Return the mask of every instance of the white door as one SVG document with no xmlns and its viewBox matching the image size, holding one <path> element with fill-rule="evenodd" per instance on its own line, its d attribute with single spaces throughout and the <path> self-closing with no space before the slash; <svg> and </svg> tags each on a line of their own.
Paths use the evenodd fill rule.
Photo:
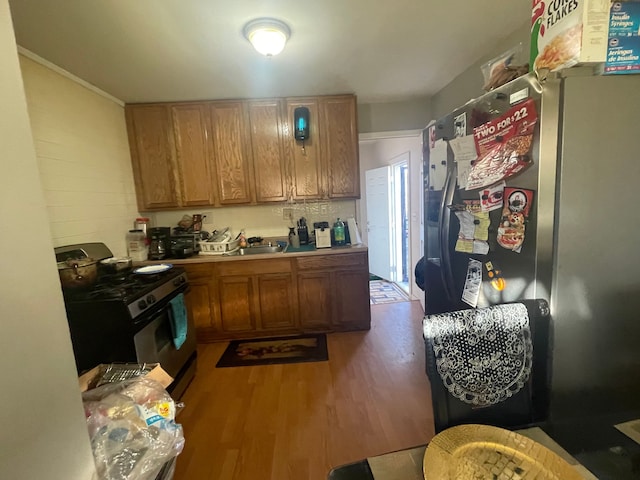
<svg viewBox="0 0 640 480">
<path fill-rule="evenodd" d="M 366 171 L 366 196 L 367 223 L 369 258 L 369 272 L 391 282 L 392 279 L 390 220 L 391 168 L 387 166 Z"/>
</svg>

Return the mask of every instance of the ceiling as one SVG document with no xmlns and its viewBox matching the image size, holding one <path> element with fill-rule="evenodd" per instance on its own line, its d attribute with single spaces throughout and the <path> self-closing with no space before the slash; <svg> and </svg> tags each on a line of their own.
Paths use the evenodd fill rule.
<svg viewBox="0 0 640 480">
<path fill-rule="evenodd" d="M 234 98 L 250 98 L 355 93 L 360 103 L 392 102 L 433 95 L 531 17 L 531 2 L 523 0 L 386 0 L 323 0 L 317 1 L 263 0 L 10 0 L 17 44 L 127 103 Z M 264 16 L 277 18 L 287 23 L 293 33 L 283 53 L 273 58 L 266 58 L 255 52 L 242 33 L 243 26 L 250 20 Z"/>
</svg>

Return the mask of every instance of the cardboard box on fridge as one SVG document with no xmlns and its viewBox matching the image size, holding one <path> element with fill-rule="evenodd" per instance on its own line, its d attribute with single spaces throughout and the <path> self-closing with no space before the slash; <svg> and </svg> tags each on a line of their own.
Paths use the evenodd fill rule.
<svg viewBox="0 0 640 480">
<path fill-rule="evenodd" d="M 606 61 L 610 0 L 533 0 L 531 36 L 530 69 L 535 70 L 547 68 L 551 71 L 555 71 L 581 64 L 602 63 Z"/>
<path fill-rule="evenodd" d="M 100 376 L 108 364 L 100 364 L 78 377 L 78 381 L 81 392 L 84 392 L 93 388 L 94 388 L 99 376 Z M 145 364 L 149 367 L 152 367 L 150 371 L 144 375 L 144 377 L 157 381 L 166 389 L 174 380 L 167 372 L 163 370 L 159 363 L 157 364 Z"/>
<path fill-rule="evenodd" d="M 640 73 L 640 1 L 626 1 L 624 2 L 613 2 L 611 8 L 607 57 L 604 69 L 604 74 L 636 74 Z"/>
</svg>

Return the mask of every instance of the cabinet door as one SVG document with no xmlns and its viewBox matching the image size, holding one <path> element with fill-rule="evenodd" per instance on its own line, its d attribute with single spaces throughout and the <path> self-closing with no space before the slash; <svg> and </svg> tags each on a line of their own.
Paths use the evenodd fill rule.
<svg viewBox="0 0 640 480">
<path fill-rule="evenodd" d="M 327 163 L 327 192 L 329 198 L 360 198 L 360 187 L 358 147 L 356 103 L 356 96 L 320 97 L 320 112 L 322 147 L 323 157 Z"/>
<path fill-rule="evenodd" d="M 176 172 L 177 167 L 174 152 L 173 134 L 169 107 L 165 105 L 128 105 L 125 109 L 138 205 L 141 211 L 175 207 L 179 206 L 179 193 L 177 189 Z"/>
<path fill-rule="evenodd" d="M 171 108 L 175 138 L 178 169 L 182 195 L 182 206 L 192 206 L 213 205 L 215 200 L 214 193 L 215 184 L 213 178 L 212 166 L 210 160 L 208 122 L 206 109 L 203 105 L 195 104 L 177 105 Z"/>
<path fill-rule="evenodd" d="M 252 199 L 251 193 L 252 187 L 251 178 L 252 174 L 250 160 L 250 152 L 247 142 L 249 131 L 242 102 L 214 102 L 209 104 L 211 122 L 212 150 L 211 160 L 216 173 L 217 183 L 218 202 L 222 205 L 251 203 Z"/>
<path fill-rule="evenodd" d="M 253 331 L 256 327 L 256 319 L 254 304 L 253 305 L 254 292 L 253 283 L 250 277 L 242 276 L 230 277 L 218 278 L 218 296 L 220 300 L 221 327 L 224 332 L 232 332 Z"/>
<path fill-rule="evenodd" d="M 296 318 L 296 309 L 293 283 L 291 274 L 267 274 L 258 276 L 259 288 L 260 316 L 261 329 L 276 329 L 281 328 L 294 327 Z"/>
<path fill-rule="evenodd" d="M 279 100 L 266 100 L 264 101 L 252 101 L 248 102 L 251 137 L 256 199 L 257 203 L 266 202 L 282 201 L 287 199 L 286 175 L 282 136 L 282 124 L 280 114 L 281 105 Z"/>
<path fill-rule="evenodd" d="M 324 183 L 325 173 L 322 168 L 319 132 L 319 108 L 317 99 L 307 99 L 295 98 L 287 100 L 286 105 L 287 116 L 284 125 L 284 137 L 287 151 L 291 180 L 292 196 L 294 200 L 321 199 L 326 190 Z M 303 142 L 295 140 L 294 135 L 295 123 L 294 112 L 297 107 L 305 107 L 309 109 L 309 138 Z"/>
<path fill-rule="evenodd" d="M 369 275 L 367 271 L 353 271 L 345 270 L 333 272 L 334 279 L 333 283 L 335 288 L 335 313 L 332 317 L 332 324 L 337 330 L 366 329 L 370 329 L 370 308 L 369 285 Z"/>
<path fill-rule="evenodd" d="M 330 326 L 330 319 L 333 312 L 331 274 L 328 272 L 300 272 L 298 275 L 298 299 L 300 316 L 299 321 L 301 328 L 306 329 L 328 329 Z"/>
</svg>

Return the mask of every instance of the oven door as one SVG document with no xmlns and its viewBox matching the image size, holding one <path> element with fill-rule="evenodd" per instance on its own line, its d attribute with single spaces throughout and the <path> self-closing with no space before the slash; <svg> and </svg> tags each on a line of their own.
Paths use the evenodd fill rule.
<svg viewBox="0 0 640 480">
<path fill-rule="evenodd" d="M 151 319 L 134 337 L 137 360 L 140 363 L 159 363 L 165 371 L 175 379 L 177 379 L 178 374 L 187 364 L 196 351 L 196 339 L 195 330 L 192 319 L 187 314 L 187 331 L 186 340 L 177 350 L 175 346 L 171 323 L 171 305 L 169 302 L 151 316 Z"/>
</svg>

